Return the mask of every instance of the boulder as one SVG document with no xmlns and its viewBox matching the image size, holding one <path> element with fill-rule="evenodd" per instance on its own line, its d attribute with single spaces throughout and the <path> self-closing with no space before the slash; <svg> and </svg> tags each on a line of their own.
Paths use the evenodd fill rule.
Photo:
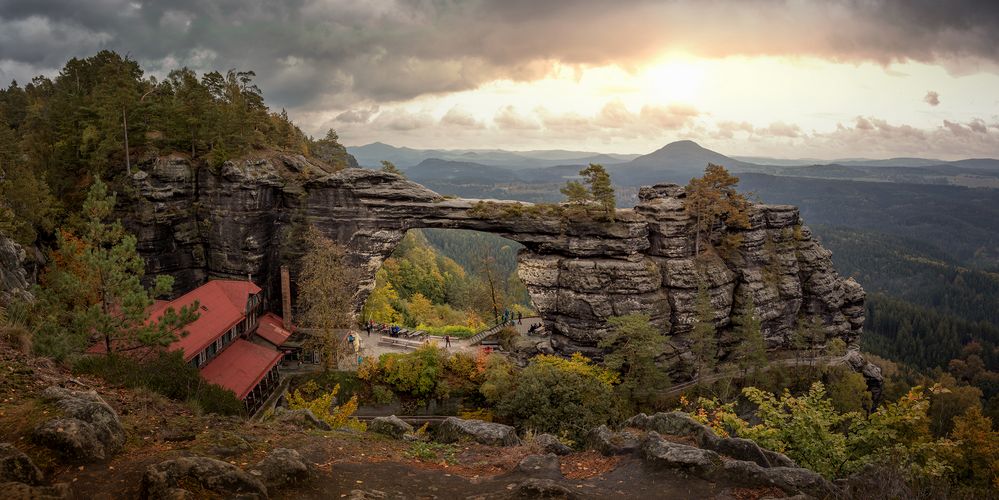
<svg viewBox="0 0 999 500">
<path fill-rule="evenodd" d="M 642 447 L 643 455 L 646 461 L 652 465 L 689 474 L 698 477 L 709 477 L 722 468 L 723 462 L 720 456 L 715 452 L 668 441 L 664 439 L 657 433 L 653 431 L 649 435 Z"/>
<path fill-rule="evenodd" d="M 54 500 L 70 498 L 70 489 L 68 483 L 59 483 L 49 486 L 34 486 L 19 482 L 0 482 L 0 498 L 7 500 Z"/>
<path fill-rule="evenodd" d="M 464 440 L 471 440 L 482 444 L 494 446 L 515 446 L 520 444 L 520 440 L 516 433 L 515 428 L 507 425 L 476 420 L 465 420 L 455 417 L 448 417 L 437 429 L 435 435 L 438 441 L 448 443 Z"/>
<path fill-rule="evenodd" d="M 261 477 L 267 487 L 279 487 L 291 483 L 306 480 L 309 476 L 309 467 L 296 450 L 284 448 L 276 448 L 249 472 L 256 476 Z"/>
<path fill-rule="evenodd" d="M 588 447 L 597 451 L 606 456 L 630 454 L 636 452 L 641 446 L 641 437 L 628 431 L 615 432 L 605 425 L 602 425 L 591 430 L 586 436 L 585 441 Z"/>
<path fill-rule="evenodd" d="M 558 479 L 562 477 L 560 460 L 557 455 L 551 453 L 543 455 L 530 455 L 522 459 L 518 464 L 516 470 L 534 477 L 538 477 L 554 479 Z"/>
<path fill-rule="evenodd" d="M 545 433 L 536 436 L 534 442 L 540 446 L 545 453 L 551 453 L 562 456 L 570 454 L 573 449 L 566 445 L 553 435 Z"/>
<path fill-rule="evenodd" d="M 396 439 L 401 439 L 405 434 L 414 432 L 413 426 L 394 415 L 386 417 L 375 417 L 368 425 L 368 430 L 377 433 L 389 436 Z"/>
<path fill-rule="evenodd" d="M 30 459 L 28 456 L 12 445 L 8 443 L 0 443 L 0 483 L 15 482 L 24 483 L 27 485 L 37 485 L 42 481 L 43 477 L 41 472 Z"/>
<path fill-rule="evenodd" d="M 57 454 L 67 460 L 88 462 L 107 459 L 120 450 L 125 442 L 125 432 L 115 411 L 94 391 L 75 391 L 53 386 L 43 391 L 43 399 L 57 407 L 61 416 L 41 423 L 33 430 L 32 437 L 38 443 L 51 449 Z"/>
<path fill-rule="evenodd" d="M 140 498 L 152 500 L 186 498 L 193 493 L 181 486 L 195 485 L 228 498 L 234 497 L 264 499 L 268 497 L 266 486 L 252 475 L 229 463 L 206 457 L 181 457 L 148 467 L 142 479 L 140 490 Z"/>
<path fill-rule="evenodd" d="M 303 429 L 316 429 L 326 431 L 332 430 L 329 424 L 319 419 L 309 409 L 300 409 L 292 410 L 282 407 L 278 407 L 275 411 L 273 417 L 276 421 L 293 425 Z"/>
</svg>

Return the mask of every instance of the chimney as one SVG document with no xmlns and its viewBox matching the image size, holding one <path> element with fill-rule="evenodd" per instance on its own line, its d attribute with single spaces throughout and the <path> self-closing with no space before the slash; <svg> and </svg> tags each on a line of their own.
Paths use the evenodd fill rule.
<svg viewBox="0 0 999 500">
<path fill-rule="evenodd" d="M 289 330 L 292 328 L 292 312 L 291 303 L 290 280 L 290 274 L 287 266 L 281 266 L 280 270 L 281 278 L 282 317 L 284 317 L 282 321 L 284 329 Z"/>
</svg>

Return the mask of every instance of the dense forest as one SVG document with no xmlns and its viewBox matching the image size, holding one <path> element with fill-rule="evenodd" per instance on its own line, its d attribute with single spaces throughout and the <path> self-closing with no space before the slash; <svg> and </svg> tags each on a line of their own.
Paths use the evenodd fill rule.
<svg viewBox="0 0 999 500">
<path fill-rule="evenodd" d="M 332 131 L 318 141 L 307 136 L 281 112 L 268 109 L 251 71 L 209 72 L 199 76 L 187 68 L 172 71 L 161 81 L 145 75 L 137 62 L 112 51 L 103 51 L 91 57 L 69 60 L 55 78 L 40 76 L 22 86 L 16 81 L 0 92 L 0 227 L 21 243 L 30 245 L 40 236 L 51 238 L 54 229 L 71 220 L 82 204 L 86 188 L 94 178 L 103 178 L 113 183 L 144 158 L 163 153 L 184 153 L 209 168 L 254 150 L 268 149 L 310 154 L 336 168 L 350 165 L 351 159 Z"/>
</svg>

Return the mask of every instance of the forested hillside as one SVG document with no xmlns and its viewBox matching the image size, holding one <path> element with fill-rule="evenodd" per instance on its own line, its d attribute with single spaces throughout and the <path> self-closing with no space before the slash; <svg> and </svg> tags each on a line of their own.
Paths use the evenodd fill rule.
<svg viewBox="0 0 999 500">
<path fill-rule="evenodd" d="M 96 176 L 114 182 L 143 160 L 157 154 L 186 154 L 209 168 L 259 149 L 311 154 L 335 169 L 349 165 L 353 161 L 332 131 L 320 140 L 310 139 L 283 112 L 269 110 L 251 71 L 210 72 L 200 75 L 186 68 L 170 72 L 162 81 L 145 75 L 137 62 L 112 51 L 103 51 L 89 58 L 69 60 L 55 78 L 40 76 L 23 85 L 13 81 L 0 95 L 0 227 L 24 244 L 32 244 L 40 234 L 51 236 L 52 230 L 70 220 L 80 207 L 87 187 Z"/>
</svg>

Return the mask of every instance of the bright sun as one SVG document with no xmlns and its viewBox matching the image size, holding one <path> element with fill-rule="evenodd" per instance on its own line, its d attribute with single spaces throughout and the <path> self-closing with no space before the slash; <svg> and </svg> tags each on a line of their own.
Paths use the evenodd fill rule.
<svg viewBox="0 0 999 500">
<path fill-rule="evenodd" d="M 642 82 L 643 93 L 647 99 L 654 102 L 675 101 L 689 102 L 696 98 L 699 93 L 704 77 L 704 69 L 697 62 L 686 60 L 667 60 L 653 65 L 641 73 L 640 77 Z"/>
</svg>

